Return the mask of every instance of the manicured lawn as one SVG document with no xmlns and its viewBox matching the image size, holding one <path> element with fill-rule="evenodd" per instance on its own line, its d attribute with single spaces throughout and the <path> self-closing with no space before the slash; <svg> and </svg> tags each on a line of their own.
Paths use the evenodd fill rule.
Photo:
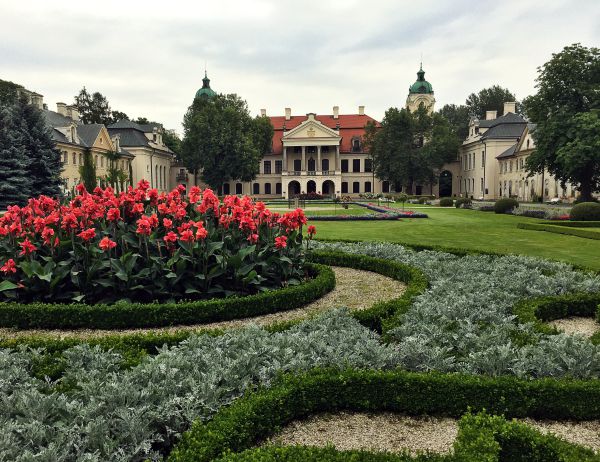
<svg viewBox="0 0 600 462">
<path fill-rule="evenodd" d="M 518 229 L 517 222 L 539 222 L 539 220 L 509 215 L 497 215 L 493 213 L 451 208 L 436 208 L 432 207 L 427 209 L 428 219 L 405 219 L 397 221 L 361 222 L 315 222 L 319 238 L 385 241 L 401 243 L 433 245 L 536 256 L 568 262 L 600 270 L 600 243 L 594 240 L 565 235 L 528 230 Z"/>
</svg>

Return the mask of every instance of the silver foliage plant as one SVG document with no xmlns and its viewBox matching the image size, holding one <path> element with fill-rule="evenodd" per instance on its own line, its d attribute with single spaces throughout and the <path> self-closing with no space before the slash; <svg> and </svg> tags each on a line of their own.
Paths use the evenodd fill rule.
<svg viewBox="0 0 600 462">
<path fill-rule="evenodd" d="M 392 331 L 400 359 L 400 365 L 410 370 L 421 371 L 433 370 L 494 375 L 513 374 L 522 377 L 539 377 L 543 376 L 587 378 L 600 377 L 600 348 L 581 337 L 562 334 L 549 336 L 538 334 L 528 325 L 518 325 L 510 309 L 519 299 L 576 292 L 600 292 L 600 278 L 596 275 L 576 271 L 570 265 L 529 257 L 476 255 L 461 257 L 442 252 L 428 251 L 417 252 L 399 245 L 384 243 L 334 243 L 314 242 L 316 248 L 362 254 L 399 261 L 420 268 L 431 280 L 431 288 L 420 296 L 403 318 L 401 325 Z M 525 335 L 533 339 L 533 344 L 522 347 L 515 344 L 515 339 Z"/>
<path fill-rule="evenodd" d="M 172 443 L 196 418 L 206 419 L 249 389 L 258 385 L 268 385 L 279 373 L 322 367 L 390 368 L 398 363 L 397 353 L 391 347 L 381 344 L 377 336 L 360 325 L 342 310 L 335 310 L 313 320 L 305 322 L 283 333 L 271 334 L 258 327 L 250 327 L 218 337 L 194 336 L 176 347 L 164 348 L 155 356 L 147 358 L 139 365 L 128 370 L 120 369 L 121 358 L 118 354 L 83 345 L 64 352 L 68 370 L 57 384 L 33 378 L 30 372 L 32 364 L 41 353 L 34 350 L 0 351 L 0 461 L 53 461 L 126 461 L 161 460 L 160 449 Z M 75 383 L 78 387 L 66 393 L 54 392 L 61 383 Z"/>
</svg>

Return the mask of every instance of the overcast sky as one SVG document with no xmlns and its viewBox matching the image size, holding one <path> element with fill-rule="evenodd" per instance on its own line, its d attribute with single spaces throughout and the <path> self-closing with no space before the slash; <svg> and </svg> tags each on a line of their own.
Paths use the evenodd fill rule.
<svg viewBox="0 0 600 462">
<path fill-rule="evenodd" d="M 496 83 L 512 90 L 520 99 L 534 92 L 536 68 L 569 43 L 580 42 L 586 46 L 600 46 L 600 0 L 444 0 L 370 0 L 295 0 L 129 1 L 125 0 L 96 2 L 0 0 L 0 79 L 11 80 L 44 95 L 44 101 L 55 111 L 57 101 L 69 104 L 83 86 L 106 95 L 112 107 L 133 117 L 144 116 L 181 132 L 182 117 L 201 84 L 206 61 L 212 88 L 217 92 L 236 93 L 246 99 L 253 115 L 265 107 L 269 115 L 283 115 L 285 107 L 292 107 L 292 114 L 331 113 L 333 105 L 340 105 L 340 113 L 357 113 L 357 105 L 366 105 L 366 113 L 380 120 L 387 108 L 404 106 L 409 85 L 414 82 L 422 54 L 426 77 L 433 85 L 438 108 L 447 103 L 463 103 L 468 94 Z"/>
</svg>

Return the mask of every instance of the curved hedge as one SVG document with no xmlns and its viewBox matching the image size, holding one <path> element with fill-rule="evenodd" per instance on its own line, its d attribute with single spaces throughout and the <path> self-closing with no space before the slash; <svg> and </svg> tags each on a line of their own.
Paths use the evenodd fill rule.
<svg viewBox="0 0 600 462">
<path fill-rule="evenodd" d="M 600 415 L 600 385 L 599 381 L 525 380 L 509 377 L 489 377 L 454 374 L 416 373 L 400 371 L 314 370 L 304 374 L 283 376 L 275 386 L 249 394 L 220 411 L 207 423 L 196 421 L 170 454 L 168 462 L 209 461 L 232 452 L 240 452 L 273 435 L 278 429 L 294 420 L 319 412 L 329 412 L 341 410 L 366 411 L 386 411 L 459 417 L 471 410 L 505 414 L 510 417 L 527 417 L 562 419 L 597 419 Z M 520 423 L 516 429 L 497 417 L 467 415 L 463 420 L 462 432 L 455 445 L 456 455 L 478 454 L 472 447 L 480 448 L 481 433 L 471 427 L 478 427 L 492 435 L 497 444 L 491 445 L 493 458 L 453 459 L 458 460 L 569 460 L 565 459 L 532 459 L 522 457 L 538 446 L 551 454 L 576 454 L 586 458 L 573 460 L 592 460 L 593 452 L 551 437 L 547 439 L 532 430 L 524 432 Z M 521 458 L 504 458 L 501 454 L 513 456 L 522 450 Z"/>
<path fill-rule="evenodd" d="M 74 329 L 78 328 L 111 329 L 170 326 L 199 324 L 254 316 L 301 307 L 319 298 L 330 291 L 335 287 L 335 275 L 330 268 L 320 265 L 307 265 L 307 270 L 313 278 L 302 284 L 242 297 L 234 297 L 196 301 L 146 304 L 138 303 L 106 305 L 31 303 L 33 304 L 9 303 L 0 303 L 0 326 L 24 329 Z"/>
<path fill-rule="evenodd" d="M 513 312 L 521 323 L 533 323 L 537 330 L 543 333 L 549 334 L 553 334 L 557 332 L 555 328 L 549 326 L 546 322 L 571 316 L 597 316 L 600 320 L 600 293 L 578 293 L 574 294 L 567 294 L 555 296 L 548 296 L 523 300 L 515 304 L 513 308 Z"/>
</svg>

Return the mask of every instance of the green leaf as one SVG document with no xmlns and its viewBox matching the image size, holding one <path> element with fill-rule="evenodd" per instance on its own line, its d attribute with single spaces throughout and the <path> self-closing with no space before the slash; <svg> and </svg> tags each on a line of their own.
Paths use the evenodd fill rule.
<svg viewBox="0 0 600 462">
<path fill-rule="evenodd" d="M 2 292 L 8 290 L 13 290 L 17 288 L 18 286 L 10 281 L 6 280 L 5 280 L 0 283 L 0 292 Z"/>
</svg>

